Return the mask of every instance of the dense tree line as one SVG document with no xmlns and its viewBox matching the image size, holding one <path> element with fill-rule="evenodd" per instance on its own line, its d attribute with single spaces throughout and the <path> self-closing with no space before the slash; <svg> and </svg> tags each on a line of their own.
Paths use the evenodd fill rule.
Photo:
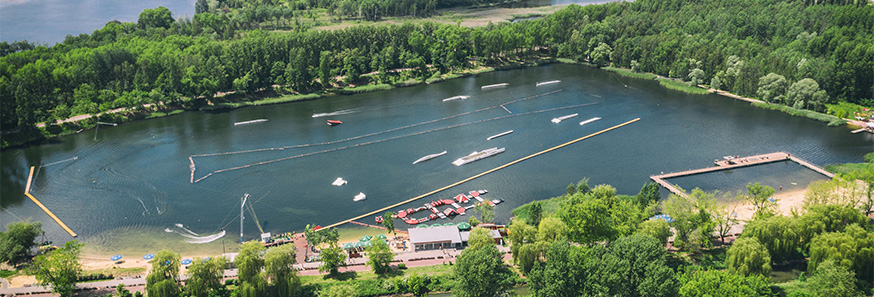
<svg viewBox="0 0 875 297">
<path fill-rule="evenodd" d="M 337 1 L 301 1 L 288 3 L 275 1 L 198 1 L 195 18 L 173 20 L 167 8 L 145 9 L 136 24 L 113 21 L 89 35 L 68 36 L 62 44 L 29 48 L 27 43 L 2 46 L 5 56 L 0 58 L 0 130 L 31 126 L 38 122 L 121 107 L 211 97 L 219 91 L 251 92 L 279 85 L 304 93 L 332 87 L 333 78 L 340 76 L 353 83 L 364 74 L 377 71 L 376 82 L 395 82 L 398 74 L 392 69 L 413 68 L 412 74 L 424 79 L 436 71 L 446 72 L 467 68 L 480 63 L 497 64 L 510 59 L 538 54 L 627 67 L 668 76 L 701 81 L 732 92 L 796 106 L 819 109 L 827 102 L 845 101 L 871 105 L 872 83 L 872 5 L 867 3 L 841 5 L 793 1 L 738 0 L 697 3 L 647 0 L 624 3 L 582 6 L 572 5 L 543 19 L 473 28 L 429 23 L 351 27 L 334 31 L 267 32 L 257 29 L 258 19 L 278 21 L 292 9 L 336 5 Z M 252 7 L 256 11 L 225 14 L 207 13 L 224 5 Z M 470 1 L 449 1 L 454 5 Z"/>
</svg>

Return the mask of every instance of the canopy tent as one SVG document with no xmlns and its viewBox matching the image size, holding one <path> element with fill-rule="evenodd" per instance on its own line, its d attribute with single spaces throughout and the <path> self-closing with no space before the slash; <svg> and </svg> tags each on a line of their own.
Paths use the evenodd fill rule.
<svg viewBox="0 0 875 297">
<path fill-rule="evenodd" d="M 369 235 L 365 235 L 361 237 L 359 241 L 361 242 L 365 242 L 369 241 L 374 237 Z"/>
<path fill-rule="evenodd" d="M 466 222 L 461 222 L 456 225 L 459 230 L 467 230 L 471 229 L 471 225 Z"/>
<path fill-rule="evenodd" d="M 388 238 L 387 237 L 385 234 L 379 234 L 375 236 L 377 237 L 375 238 L 384 239 L 384 240 Z"/>
</svg>

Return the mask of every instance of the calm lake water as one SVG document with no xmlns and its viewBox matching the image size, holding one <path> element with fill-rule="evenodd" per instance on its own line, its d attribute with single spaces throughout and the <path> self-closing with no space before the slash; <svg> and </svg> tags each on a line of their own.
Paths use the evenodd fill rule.
<svg viewBox="0 0 875 297">
<path fill-rule="evenodd" d="M 167 7 L 172 13 L 174 19 L 185 16 L 192 17 L 194 13 L 194 0 L 143 0 L 137 1 L 115 0 L 82 0 L 78 1 L 56 0 L 2 0 L 0 4 L 0 40 L 9 42 L 23 40 L 43 44 L 53 45 L 64 40 L 68 33 L 75 36 L 83 33 L 90 34 L 95 30 L 101 28 L 108 22 L 115 20 L 126 22 L 136 22 L 140 13 L 145 9 L 161 6 Z"/>
<path fill-rule="evenodd" d="M 715 95 L 688 95 L 660 87 L 656 81 L 633 80 L 588 67 L 559 64 L 518 70 L 500 71 L 434 84 L 363 94 L 221 112 L 188 112 L 173 116 L 100 128 L 96 139 L 94 130 L 33 146 L 3 151 L 0 226 L 27 217 L 43 222 L 49 240 L 63 242 L 71 238 L 23 195 L 29 166 L 40 166 L 31 192 L 89 243 L 121 249 L 175 240 L 177 249 L 196 248 L 200 245 L 183 243 L 188 232 L 174 225 L 179 224 L 202 236 L 227 228 L 226 242 L 239 238 L 239 202 L 244 193 L 250 193 L 257 218 L 267 232 L 301 231 L 306 223 L 327 225 L 416 196 L 545 149 L 639 117 L 640 121 L 523 162 L 428 198 L 446 198 L 475 189 L 489 189 L 488 197 L 507 201 L 497 207 L 497 220 L 507 222 L 512 209 L 529 201 L 561 195 L 569 183 L 590 176 L 592 185 L 606 183 L 615 186 L 620 194 L 635 195 L 650 175 L 710 166 L 714 159 L 726 155 L 748 155 L 784 151 L 820 165 L 862 161 L 863 155 L 874 150 L 871 133 L 850 134 L 847 127 L 828 127 L 823 123 L 752 107 L 747 103 Z M 790 162 L 715 173 L 724 181 L 701 180 L 704 175 L 679 181 L 683 186 L 733 190 L 758 180 L 776 188 L 792 181 L 802 186 L 821 177 Z M 214 174 L 195 184 L 190 183 L 190 155 L 282 147 L 339 140 L 466 113 L 473 113 L 339 143 L 232 155 L 196 157 L 195 179 L 221 169 L 333 149 L 338 150 Z M 459 167 L 450 164 L 456 158 L 491 147 L 507 148 L 502 154 Z M 251 214 L 246 213 L 245 239 L 259 236 Z M 419 157 L 447 150 L 447 155 L 416 165 L 410 164 Z M 555 125 L 550 119 L 574 113 L 581 115 Z M 455 95 L 469 95 L 468 100 L 445 102 L 441 100 Z M 513 129 L 512 135 L 486 141 L 486 137 Z M 508 82 L 508 87 L 482 90 L 480 86 Z M 349 181 L 340 188 L 330 184 L 339 176 Z M 595 116 L 603 119 L 580 127 L 577 123 Z M 537 81 L 562 80 L 557 84 L 535 87 Z M 256 119 L 270 121 L 237 126 L 233 123 Z M 327 127 L 326 119 L 342 120 L 343 125 Z M 368 196 L 364 202 L 351 201 L 360 191 Z M 554 93 L 512 103 L 506 102 L 550 92 Z M 449 129 L 444 127 L 482 121 Z M 442 130 L 400 137 L 434 129 Z M 312 117 L 327 112 L 334 116 Z"/>
</svg>

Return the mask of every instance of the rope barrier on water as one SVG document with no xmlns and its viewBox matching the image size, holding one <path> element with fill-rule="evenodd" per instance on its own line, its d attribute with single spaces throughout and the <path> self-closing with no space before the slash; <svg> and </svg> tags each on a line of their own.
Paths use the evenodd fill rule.
<svg viewBox="0 0 875 297">
<path fill-rule="evenodd" d="M 295 155 L 287 157 L 264 161 L 228 168 L 216 170 L 194 181 L 196 183 L 205 179 L 215 173 L 219 173 L 236 170 L 283 161 L 293 159 L 325 153 L 337 151 L 367 145 L 403 138 L 425 134 L 448 129 L 456 128 L 469 125 L 482 123 L 507 118 L 534 114 L 558 110 L 581 107 L 596 104 L 598 102 L 590 103 L 567 106 L 541 110 L 524 113 L 508 115 L 459 124 L 407 134 L 365 142 L 353 145 L 324 150 L 320 151 Z"/>
<path fill-rule="evenodd" d="M 361 135 L 338 140 L 307 144 L 294 145 L 279 147 L 254 149 L 238 151 L 215 153 L 201 154 L 191 155 L 189 158 L 190 162 L 191 178 L 190 182 L 195 183 L 205 178 L 206 176 L 194 181 L 194 173 L 196 169 L 193 158 L 198 157 L 204 157 L 239 154 L 260 152 L 298 148 L 339 143 L 396 131 L 400 130 L 437 122 L 484 111 L 500 107 L 504 108 L 505 105 L 536 98 L 563 91 L 560 89 L 527 97 L 514 100 L 498 105 L 487 107 L 480 109 L 433 120 L 407 125 L 390 129 Z"/>
<path fill-rule="evenodd" d="M 636 118 L 626 122 L 585 136 L 524 157 L 462 180 L 432 191 L 391 205 L 386 207 L 357 216 L 353 218 L 325 226 L 324 228 L 318 229 L 321 230 L 328 229 L 386 211 L 391 209 L 432 195 L 454 187 L 483 176 L 535 157 L 575 143 L 592 137 L 627 125 L 639 121 L 641 118 Z"/>
</svg>

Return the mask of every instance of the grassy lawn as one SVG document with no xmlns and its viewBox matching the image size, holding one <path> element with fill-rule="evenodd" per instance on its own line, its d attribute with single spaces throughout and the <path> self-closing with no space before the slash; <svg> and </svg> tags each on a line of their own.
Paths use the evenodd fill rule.
<svg viewBox="0 0 875 297">
<path fill-rule="evenodd" d="M 102 274 L 107 275 L 111 274 L 115 277 L 125 276 L 129 276 L 146 275 L 146 268 L 142 267 L 134 267 L 132 268 L 111 268 L 91 270 L 83 271 L 82 275 L 87 275 L 96 274 L 94 275 Z"/>
<path fill-rule="evenodd" d="M 19 272 L 16 270 L 0 270 L 0 278 L 7 278 L 17 274 Z"/>
</svg>

